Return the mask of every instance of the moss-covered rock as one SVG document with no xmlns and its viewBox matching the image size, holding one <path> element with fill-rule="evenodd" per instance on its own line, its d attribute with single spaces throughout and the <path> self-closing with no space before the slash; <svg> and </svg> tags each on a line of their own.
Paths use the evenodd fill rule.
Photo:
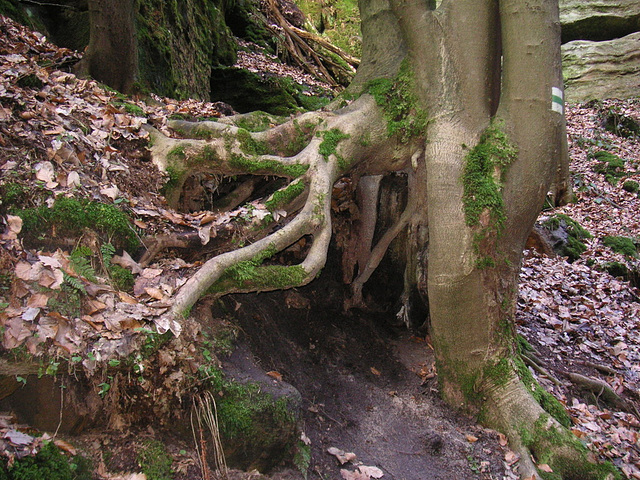
<svg viewBox="0 0 640 480">
<path fill-rule="evenodd" d="M 553 250 L 559 255 L 568 257 L 568 260 L 572 262 L 578 259 L 587 248 L 583 241 L 592 237 L 591 234 L 581 226 L 577 222 L 566 215 L 562 214 L 557 214 L 546 220 L 542 225 L 548 231 Z"/>
<path fill-rule="evenodd" d="M 230 104 L 239 112 L 244 113 L 256 110 L 261 110 L 274 115 L 289 115 L 300 110 L 298 103 L 290 86 L 275 76 L 264 76 L 238 68 L 232 68 L 217 67 L 212 70 L 211 81 L 211 97 L 213 101 L 222 101 Z"/>
<path fill-rule="evenodd" d="M 237 45 L 225 21 L 225 2 L 221 0 L 187 0 L 186 2 L 149 0 L 141 0 L 137 21 L 140 75 L 140 82 L 158 94 L 178 98 L 194 97 L 205 100 L 209 100 L 209 79 L 213 65 L 230 65 L 235 62 Z"/>
</svg>

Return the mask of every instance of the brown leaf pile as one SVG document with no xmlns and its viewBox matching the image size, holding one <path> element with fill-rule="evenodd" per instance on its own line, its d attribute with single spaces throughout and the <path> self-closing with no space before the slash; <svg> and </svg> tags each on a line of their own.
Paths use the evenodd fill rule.
<svg viewBox="0 0 640 480">
<path fill-rule="evenodd" d="M 640 181 L 640 144 L 637 137 L 623 138 L 603 130 L 603 117 L 612 111 L 640 120 L 640 101 L 607 100 L 568 108 L 567 115 L 574 183 L 575 202 L 542 215 L 542 220 L 554 213 L 562 213 L 576 220 L 594 236 L 587 243 L 588 250 L 574 264 L 561 257 L 551 258 L 529 252 L 521 271 L 518 307 L 519 332 L 543 353 L 551 371 L 564 382 L 559 386 L 541 374 L 534 372 L 540 383 L 565 404 L 573 421 L 573 432 L 603 457 L 611 459 L 629 478 L 640 478 L 640 425 L 637 408 L 640 398 L 640 292 L 626 281 L 610 276 L 601 266 L 607 262 L 621 262 L 636 268 L 639 260 L 622 256 L 602 244 L 601 239 L 606 236 L 622 236 L 640 239 L 640 199 L 636 193 L 625 191 L 622 187 L 624 180 Z M 621 411 L 609 405 L 596 394 L 588 394 L 575 388 L 565 376 L 573 371 L 607 383 L 626 403 L 627 408 Z M 595 162 L 588 154 L 604 149 L 626 160 L 627 175 L 614 186 L 606 181 L 603 175 L 593 171 Z"/>
</svg>

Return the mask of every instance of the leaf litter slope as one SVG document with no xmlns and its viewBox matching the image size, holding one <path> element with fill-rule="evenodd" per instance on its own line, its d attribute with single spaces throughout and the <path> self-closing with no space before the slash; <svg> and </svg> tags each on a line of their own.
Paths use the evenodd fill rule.
<svg viewBox="0 0 640 480">
<path fill-rule="evenodd" d="M 637 259 L 624 258 L 601 244 L 604 236 L 640 237 L 640 198 L 622 188 L 622 181 L 613 186 L 594 170 L 590 152 L 605 149 L 627 160 L 628 179 L 640 181 L 638 137 L 623 138 L 602 130 L 602 112 L 612 108 L 638 120 L 640 114 L 639 101 L 606 101 L 598 104 L 569 107 L 567 114 L 571 144 L 572 169 L 576 176 L 576 202 L 550 213 L 566 213 L 594 235 L 585 254 L 574 263 L 529 253 L 523 266 L 518 316 L 520 332 L 546 357 L 546 371 L 561 380 L 556 383 L 537 371 L 533 371 L 540 383 L 564 402 L 572 416 L 574 433 L 590 445 L 595 452 L 614 461 L 629 478 L 640 478 L 639 423 L 636 409 L 639 387 L 638 290 L 598 268 L 603 262 L 620 261 L 637 265 Z M 19 184 L 28 192 L 46 192 L 40 196 L 30 193 L 29 201 L 40 202 L 58 195 L 74 195 L 126 206 L 142 234 L 199 230 L 210 212 L 180 213 L 167 208 L 158 190 L 164 181 L 142 148 L 148 135 L 139 127 L 147 122 L 167 133 L 166 119 L 176 113 L 194 117 L 220 117 L 218 105 L 190 100 L 182 102 L 154 97 L 153 105 L 139 100 L 122 98 L 90 80 L 80 80 L 61 69 L 77 58 L 76 53 L 48 44 L 43 37 L 1 18 L 0 53 L 0 185 Z M 59 345 L 47 354 L 71 356 L 92 350 L 104 358 L 128 343 L 122 340 L 140 329 L 155 327 L 153 323 L 192 265 L 180 259 L 161 259 L 144 269 L 137 270 L 135 263 L 124 263 L 134 270 L 136 282 L 132 295 L 103 290 L 84 278 L 93 308 L 80 318 L 60 318 L 48 313 L 48 298 L 37 285 L 55 288 L 68 268 L 69 256 L 62 250 L 43 252 L 25 251 L 20 241 L 20 222 L 11 216 L 5 218 L 1 237 L 3 266 L 15 272 L 13 295 L 0 315 L 4 329 L 3 346 L 10 349 L 24 344 L 30 353 L 41 353 L 50 338 Z M 604 381 L 625 400 L 626 410 L 617 410 L 573 387 L 564 374 L 574 371 Z M 242 207 L 236 215 L 252 214 L 257 208 Z"/>
</svg>

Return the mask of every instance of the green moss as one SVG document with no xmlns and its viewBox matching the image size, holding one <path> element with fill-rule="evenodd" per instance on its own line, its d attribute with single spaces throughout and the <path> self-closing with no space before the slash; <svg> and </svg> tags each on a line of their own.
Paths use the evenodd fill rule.
<svg viewBox="0 0 640 480">
<path fill-rule="evenodd" d="M 606 236 L 602 238 L 602 243 L 609 248 L 615 252 L 622 254 L 628 257 L 637 257 L 638 255 L 636 246 L 634 240 L 628 237 L 616 236 Z"/>
<path fill-rule="evenodd" d="M 58 197 L 50 209 L 45 204 L 39 207 L 21 210 L 14 212 L 23 219 L 23 233 L 32 240 L 44 234 L 49 234 L 53 232 L 64 232 L 64 235 L 80 235 L 84 229 L 90 229 L 100 234 L 105 242 L 112 241 L 120 243 L 126 248 L 135 249 L 140 244 L 137 235 L 130 223 L 129 217 L 115 206 L 94 201 L 80 200 L 64 197 Z"/>
<path fill-rule="evenodd" d="M 235 121 L 235 125 L 250 132 L 260 132 L 265 131 L 271 127 L 274 123 L 276 125 L 282 123 L 283 119 L 273 116 L 261 111 L 256 111 L 242 117 Z"/>
<path fill-rule="evenodd" d="M 185 149 L 185 145 L 177 145 L 168 152 L 167 157 L 168 159 L 173 160 L 183 160 L 186 158 Z M 170 167 L 167 167 L 168 171 Z"/>
<path fill-rule="evenodd" d="M 231 439 L 239 438 L 251 442 L 261 442 L 270 443 L 275 440 L 269 436 L 277 435 L 280 428 L 287 430 L 293 428 L 297 419 L 290 409 L 288 401 L 284 397 L 276 400 L 270 395 L 261 391 L 260 386 L 254 383 L 242 384 L 225 378 L 224 374 L 218 369 L 212 366 L 201 367 L 200 374 L 216 398 L 220 432 L 222 436 Z M 271 427 L 271 431 L 264 430 Z"/>
<path fill-rule="evenodd" d="M 274 192 L 271 196 L 265 203 L 266 208 L 270 211 L 273 212 L 286 206 L 294 199 L 303 193 L 305 189 L 305 184 L 301 181 L 294 181 L 285 188 Z"/>
<path fill-rule="evenodd" d="M 18 183 L 10 182 L 0 186 L 0 207 L 5 208 L 15 206 L 19 206 L 22 202 L 24 196 L 27 192 L 25 187 Z"/>
<path fill-rule="evenodd" d="M 492 383 L 498 386 L 502 386 L 509 380 L 512 369 L 510 361 L 506 358 L 502 358 L 494 364 L 486 366 L 484 369 L 484 377 L 490 379 Z"/>
<path fill-rule="evenodd" d="M 566 215 L 562 214 L 556 214 L 543 222 L 543 226 L 550 231 L 556 230 L 561 227 L 565 229 L 568 235 L 567 241 L 559 250 L 560 255 L 565 256 L 572 262 L 578 259 L 582 253 L 586 251 L 587 247 L 583 240 L 592 238 L 592 235 L 577 222 Z"/>
<path fill-rule="evenodd" d="M 268 155 L 273 153 L 265 142 L 254 140 L 249 131 L 242 128 L 239 128 L 237 132 L 236 137 L 240 145 L 240 149 L 246 154 L 251 155 Z"/>
<path fill-rule="evenodd" d="M 605 180 L 614 186 L 622 176 L 628 175 L 625 169 L 625 160 L 604 150 L 601 150 L 590 155 L 591 158 L 595 158 L 598 162 L 593 168 L 594 172 L 605 175 Z"/>
<path fill-rule="evenodd" d="M 627 266 L 619 262 L 607 262 L 602 265 L 603 269 L 611 275 L 615 277 L 621 277 L 627 279 L 629 274 L 629 270 L 628 270 Z"/>
<path fill-rule="evenodd" d="M 408 62 L 404 61 L 396 79 L 379 78 L 370 82 L 365 86 L 365 92 L 371 94 L 382 109 L 387 123 L 387 131 L 389 136 L 397 135 L 402 142 L 407 142 L 413 138 L 423 136 L 427 125 L 427 112 L 418 107 L 418 103 L 414 91 L 413 75 Z"/>
<path fill-rule="evenodd" d="M 571 420 L 563 405 L 558 400 L 539 385 L 523 361 L 519 357 L 514 360 L 514 364 L 516 371 L 522 382 L 542 408 L 562 425 L 567 428 L 571 426 Z"/>
<path fill-rule="evenodd" d="M 302 124 L 295 119 L 293 122 L 295 132 L 294 136 L 287 145 L 283 145 L 278 147 L 283 156 L 289 157 L 295 155 L 304 149 L 309 142 L 312 132 L 316 125 L 308 121 Z"/>
<path fill-rule="evenodd" d="M 537 464 L 547 464 L 553 469 L 553 476 L 544 478 L 557 478 L 563 480 L 603 480 L 610 478 L 619 480 L 623 477 L 610 461 L 599 464 L 590 460 L 591 454 L 580 441 L 570 432 L 564 429 L 559 429 L 554 426 L 548 427 L 548 419 L 547 415 L 541 415 L 534 425 L 533 430 L 520 432 L 524 446 L 530 449 Z"/>
<path fill-rule="evenodd" d="M 157 440 L 149 440 L 144 442 L 142 448 L 138 453 L 138 463 L 142 470 L 148 480 L 173 480 L 174 474 L 171 468 L 172 463 L 172 459 L 167 452 L 166 448 L 163 443 Z"/>
<path fill-rule="evenodd" d="M 51 442 L 47 442 L 37 455 L 25 457 L 15 462 L 12 467 L 7 467 L 4 461 L 0 467 L 0 477 L 9 480 L 91 480 L 90 463 L 81 457 L 74 457 L 71 461 L 67 460 L 57 447 Z"/>
<path fill-rule="evenodd" d="M 338 159 L 342 158 L 337 153 L 337 147 L 339 142 L 344 139 L 350 138 L 350 135 L 342 133 L 339 129 L 335 128 L 331 130 L 320 132 L 316 135 L 323 137 L 323 140 L 319 146 L 318 151 L 321 154 L 325 161 L 328 161 L 331 155 L 335 155 Z"/>
<path fill-rule="evenodd" d="M 478 144 L 470 150 L 465 157 L 465 164 L 462 177 L 462 181 L 464 189 L 463 204 L 466 222 L 467 226 L 477 228 L 474 237 L 474 247 L 477 257 L 477 268 L 489 268 L 495 266 L 496 260 L 489 244 L 492 236 L 499 236 L 502 232 L 505 219 L 504 206 L 502 196 L 502 185 L 508 166 L 517 157 L 517 150 L 509 141 L 499 122 L 493 122 L 482 135 Z M 487 221 L 481 226 L 480 219 L 482 214 L 488 214 Z"/>
<path fill-rule="evenodd" d="M 308 475 L 308 471 L 311 461 L 311 447 L 300 440 L 296 446 L 296 452 L 293 459 L 293 463 L 296 467 L 302 474 L 305 480 L 307 480 Z"/>
<path fill-rule="evenodd" d="M 292 178 L 297 178 L 305 174 L 309 167 L 308 165 L 296 164 L 284 164 L 281 162 L 274 160 L 265 160 L 254 157 L 255 158 L 248 158 L 238 155 L 232 155 L 229 161 L 231 167 L 240 171 L 248 173 L 255 173 L 261 171 L 266 171 L 276 175 L 286 176 Z"/>
<path fill-rule="evenodd" d="M 639 191 L 640 189 L 640 184 L 637 182 L 633 180 L 628 180 L 623 183 L 623 187 L 622 188 L 626 191 L 631 193 L 635 193 Z"/>
<path fill-rule="evenodd" d="M 122 291 L 131 291 L 134 285 L 135 281 L 134 277 L 131 271 L 119 265 L 109 265 L 109 274 L 111 278 L 112 283 L 115 288 Z"/>
<path fill-rule="evenodd" d="M 139 117 L 145 117 L 146 115 L 143 109 L 137 105 L 129 102 L 111 102 L 115 107 L 123 110 L 127 113 Z"/>
</svg>

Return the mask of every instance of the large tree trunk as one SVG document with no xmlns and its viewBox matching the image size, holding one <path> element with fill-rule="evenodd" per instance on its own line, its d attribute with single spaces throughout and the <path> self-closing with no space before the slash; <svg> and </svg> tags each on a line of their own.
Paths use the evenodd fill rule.
<svg viewBox="0 0 640 480">
<path fill-rule="evenodd" d="M 135 23 L 136 4 L 135 0 L 89 0 L 90 28 L 90 41 L 83 58 L 77 68 L 78 73 L 88 75 L 101 82 L 123 93 L 131 93 L 136 79 L 138 62 Z"/>
</svg>

